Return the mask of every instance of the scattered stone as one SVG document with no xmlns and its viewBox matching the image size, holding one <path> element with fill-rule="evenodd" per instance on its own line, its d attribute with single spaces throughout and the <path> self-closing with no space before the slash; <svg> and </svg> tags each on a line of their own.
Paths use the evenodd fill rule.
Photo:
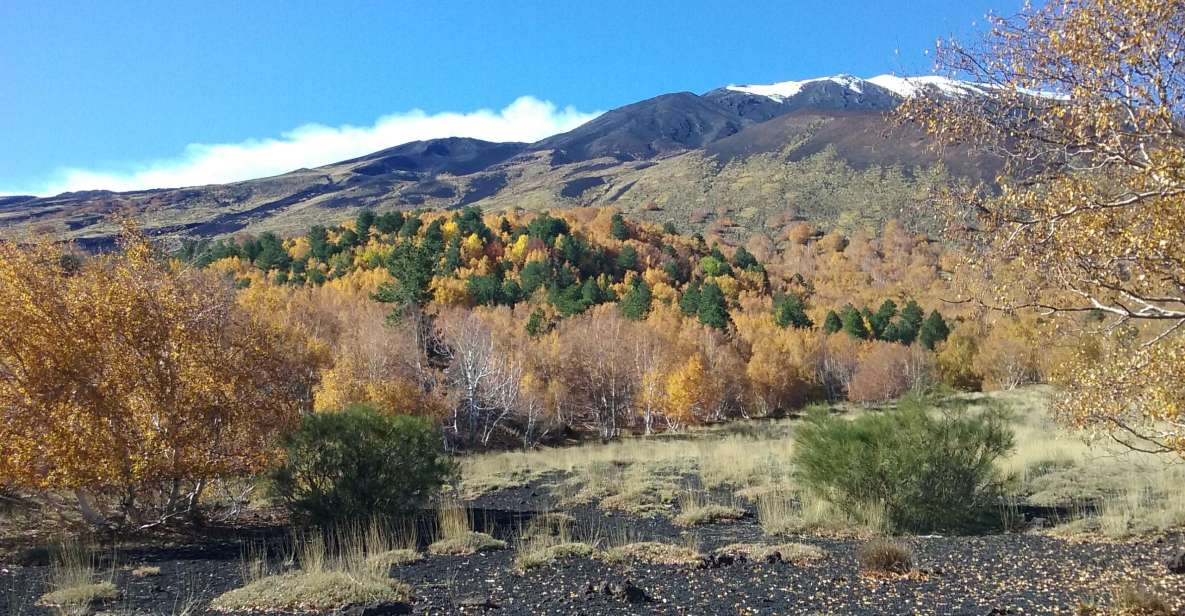
<svg viewBox="0 0 1185 616">
<path fill-rule="evenodd" d="M 1169 559 L 1165 562 L 1166 567 L 1171 573 L 1179 575 L 1185 575 L 1185 549 Z"/>
<path fill-rule="evenodd" d="M 456 603 L 456 607 L 462 609 L 496 609 L 501 606 L 492 601 L 490 597 L 482 595 L 471 595 L 460 599 Z"/>
<path fill-rule="evenodd" d="M 374 603 L 350 606 L 342 611 L 342 616 L 392 616 L 412 614 L 412 607 L 409 603 L 395 602 L 378 602 Z"/>
</svg>

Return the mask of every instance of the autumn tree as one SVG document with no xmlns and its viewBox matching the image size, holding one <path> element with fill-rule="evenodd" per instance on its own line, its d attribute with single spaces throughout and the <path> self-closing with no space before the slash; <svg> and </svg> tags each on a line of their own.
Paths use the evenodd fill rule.
<svg viewBox="0 0 1185 616">
<path fill-rule="evenodd" d="M 0 305 L 6 326 L 0 332 L 0 483 L 31 488 L 73 491 L 85 517 L 94 524 L 157 525 L 195 510 L 207 485 L 218 477 L 259 472 L 272 461 L 278 438 L 310 408 L 318 358 L 302 335 L 236 303 L 233 289 L 218 275 L 159 260 L 145 239 L 129 230 L 119 252 L 74 262 L 62 245 L 0 243 Z"/>
<path fill-rule="evenodd" d="M 1063 327 L 1082 327 L 1073 315 L 1098 310 L 1110 321 L 1091 336 L 1094 348 L 1083 348 L 1066 373 L 1058 410 L 1072 425 L 1108 431 L 1130 446 L 1148 451 L 1185 453 L 1185 421 L 1179 401 L 1185 378 L 1180 366 L 1185 354 L 1185 268 L 1180 239 L 1185 236 L 1185 55 L 1185 3 L 1181 0 L 1056 0 L 1027 8 L 1014 18 L 997 18 L 983 39 L 974 43 L 946 42 L 940 47 L 939 66 L 980 84 L 987 96 L 949 98 L 934 96 L 916 98 L 901 110 L 902 117 L 918 121 L 944 141 L 980 144 L 1004 159 L 1000 190 L 958 195 L 956 201 L 972 208 L 950 208 L 953 223 L 975 231 L 966 238 L 977 263 L 1022 262 L 1029 275 L 997 285 L 974 299 L 995 308 L 1033 308 L 1059 317 Z M 1134 326 L 1134 339 L 1125 338 L 1128 324 Z"/>
</svg>

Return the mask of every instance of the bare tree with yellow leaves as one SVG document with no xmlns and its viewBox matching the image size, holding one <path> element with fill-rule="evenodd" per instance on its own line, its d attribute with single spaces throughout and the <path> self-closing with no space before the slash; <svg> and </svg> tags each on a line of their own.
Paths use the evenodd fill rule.
<svg viewBox="0 0 1185 616">
<path fill-rule="evenodd" d="M 1052 0 L 1009 19 L 994 18 L 990 32 L 977 44 L 939 43 L 939 67 L 977 83 L 986 96 L 947 97 L 935 94 L 914 98 L 899 110 L 904 119 L 918 121 L 946 143 L 969 142 L 988 147 L 1006 162 L 997 188 L 958 196 L 957 226 L 965 231 L 978 264 L 1009 260 L 1027 275 L 993 279 L 990 269 L 983 303 L 1008 309 L 1033 308 L 1055 319 L 1063 327 L 1095 327 L 1085 344 L 1063 368 L 1065 387 L 1059 408 L 1069 423 L 1107 433 L 1141 451 L 1185 453 L 1185 276 L 1185 0 Z"/>
</svg>

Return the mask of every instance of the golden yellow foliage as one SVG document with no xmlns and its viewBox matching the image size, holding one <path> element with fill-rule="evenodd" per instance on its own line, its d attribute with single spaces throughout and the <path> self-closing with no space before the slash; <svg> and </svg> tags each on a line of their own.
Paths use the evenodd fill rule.
<svg viewBox="0 0 1185 616">
<path fill-rule="evenodd" d="M 308 408 L 319 360 L 302 335 L 239 304 L 222 275 L 158 261 L 146 240 L 130 231 L 120 252 L 77 262 L 60 247 L 39 242 L 28 247 L 0 241 L 0 310 L 5 324 L 0 336 L 0 482 L 42 488 L 80 488 L 133 490 L 147 485 L 194 480 L 258 471 L 271 461 L 276 440 Z"/>
</svg>

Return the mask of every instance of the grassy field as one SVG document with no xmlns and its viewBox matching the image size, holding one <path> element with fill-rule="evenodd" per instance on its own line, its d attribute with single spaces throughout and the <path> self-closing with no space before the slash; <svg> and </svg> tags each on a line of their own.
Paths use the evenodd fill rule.
<svg viewBox="0 0 1185 616">
<path fill-rule="evenodd" d="M 796 419 L 746 421 L 666 435 L 574 447 L 477 455 L 464 459 L 462 493 L 465 498 L 545 480 L 562 505 L 595 502 L 603 509 L 642 515 L 659 515 L 678 509 L 683 517 L 679 522 L 692 526 L 696 515 L 727 517 L 737 501 L 754 503 L 765 531 L 781 534 L 803 532 L 843 535 L 878 534 L 883 525 L 878 511 L 842 512 L 824 499 L 801 490 L 795 483 L 791 456 Z M 1049 416 L 1050 389 L 1042 386 L 987 394 L 962 394 L 940 400 L 937 406 L 950 408 L 1000 404 L 1010 408 L 1017 447 L 998 465 L 1006 481 L 1006 498 L 1000 515 L 1006 524 L 1037 526 L 1057 535 L 1121 538 L 1165 531 L 1185 525 L 1185 494 L 1177 489 L 1185 479 L 1185 465 L 1165 457 L 1128 451 L 1106 441 L 1089 441 L 1086 434 L 1066 432 Z M 831 410 L 852 417 L 875 410 L 845 405 Z"/>
</svg>

